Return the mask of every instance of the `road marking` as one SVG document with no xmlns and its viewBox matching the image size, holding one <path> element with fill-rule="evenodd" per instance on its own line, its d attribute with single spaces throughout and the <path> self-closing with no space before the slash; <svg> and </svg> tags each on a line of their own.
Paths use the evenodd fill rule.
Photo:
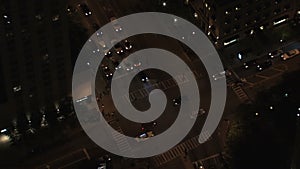
<svg viewBox="0 0 300 169">
<path fill-rule="evenodd" d="M 152 157 L 153 160 L 156 166 L 158 167 L 168 162 L 177 158 L 186 153 L 186 151 L 188 151 L 192 150 L 196 148 L 200 145 L 198 141 L 198 136 L 194 137 L 185 141 L 174 147 L 168 151 L 159 155 Z"/>
</svg>

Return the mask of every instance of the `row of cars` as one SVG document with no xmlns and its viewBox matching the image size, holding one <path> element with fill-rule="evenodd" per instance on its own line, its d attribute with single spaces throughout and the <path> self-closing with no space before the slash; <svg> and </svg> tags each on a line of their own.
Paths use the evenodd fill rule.
<svg viewBox="0 0 300 169">
<path fill-rule="evenodd" d="M 287 52 L 283 52 L 282 50 L 277 50 L 273 52 L 268 53 L 268 57 L 266 60 L 262 61 L 256 60 L 256 59 L 248 61 L 243 63 L 243 66 L 245 69 L 256 68 L 257 71 L 262 71 L 272 66 L 273 62 L 273 60 L 279 58 L 284 61 L 288 60 L 300 54 L 300 53 L 299 49 L 293 49 Z"/>
</svg>

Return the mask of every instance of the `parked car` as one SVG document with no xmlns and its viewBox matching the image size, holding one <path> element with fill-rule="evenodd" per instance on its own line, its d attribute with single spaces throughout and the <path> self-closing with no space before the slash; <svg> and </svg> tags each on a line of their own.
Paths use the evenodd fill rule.
<svg viewBox="0 0 300 169">
<path fill-rule="evenodd" d="M 284 61 L 292 58 L 300 54 L 300 53 L 299 49 L 295 49 L 291 50 L 287 52 L 282 55 L 281 56 L 282 60 L 284 60 Z"/>
<path fill-rule="evenodd" d="M 270 59 L 273 59 L 279 57 L 283 54 L 283 51 L 281 50 L 275 50 L 277 51 L 270 52 L 268 55 Z"/>
</svg>

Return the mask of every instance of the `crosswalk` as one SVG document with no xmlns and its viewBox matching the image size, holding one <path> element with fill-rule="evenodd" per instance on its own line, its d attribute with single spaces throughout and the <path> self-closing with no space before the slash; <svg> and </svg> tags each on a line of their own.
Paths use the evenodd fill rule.
<svg viewBox="0 0 300 169">
<path fill-rule="evenodd" d="M 251 101 L 247 94 L 246 93 L 241 86 L 235 85 L 231 87 L 234 92 L 238 97 L 241 101 L 243 103 L 250 103 Z"/>
<path fill-rule="evenodd" d="M 173 78 L 158 82 L 156 82 L 150 85 L 154 88 L 160 88 L 162 90 L 166 90 L 176 86 L 179 85 L 189 82 L 189 79 L 184 75 L 177 75 L 173 80 Z M 134 101 L 135 100 L 144 98 L 148 96 L 149 95 L 149 91 L 147 89 L 143 88 L 142 88 L 140 89 L 139 89 L 129 93 L 129 97 L 130 101 Z"/>
<path fill-rule="evenodd" d="M 111 134 L 115 141 L 119 150 L 122 152 L 130 152 L 132 149 L 127 140 L 125 135 L 124 134 L 124 133 L 119 125 L 116 121 L 111 121 L 110 123 L 111 127 L 112 127 L 116 130 L 113 130 Z"/>
<path fill-rule="evenodd" d="M 198 147 L 200 144 L 198 141 L 198 136 L 194 137 L 191 137 L 193 138 L 187 140 L 182 143 L 179 144 L 168 151 L 159 155 L 152 157 L 152 159 L 156 167 L 158 167 L 164 164 L 185 154 L 189 151 L 194 149 Z M 204 135 L 206 134 L 208 133 L 204 133 Z M 208 135 L 207 136 L 208 138 Z"/>
<path fill-rule="evenodd" d="M 210 156 L 203 159 L 198 160 L 193 162 L 193 165 L 195 169 L 206 168 L 224 168 L 224 162 L 223 158 L 221 154 L 223 154 L 223 151 L 222 153 L 214 154 Z"/>
</svg>

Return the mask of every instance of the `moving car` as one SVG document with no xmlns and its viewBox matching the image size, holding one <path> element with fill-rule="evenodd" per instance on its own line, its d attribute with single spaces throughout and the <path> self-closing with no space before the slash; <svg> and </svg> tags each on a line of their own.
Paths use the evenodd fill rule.
<svg viewBox="0 0 300 169">
<path fill-rule="evenodd" d="M 90 16 L 92 13 L 88 7 L 87 4 L 83 3 L 82 3 L 78 5 L 83 13 L 84 13 L 85 16 Z"/>
<path fill-rule="evenodd" d="M 255 60 L 251 60 L 243 63 L 243 67 L 246 69 L 248 69 L 257 65 L 257 61 Z"/>
<path fill-rule="evenodd" d="M 257 69 L 258 71 L 262 71 L 272 66 L 272 64 L 273 64 L 271 60 L 268 60 L 262 63 L 257 65 Z"/>
<path fill-rule="evenodd" d="M 216 74 L 215 74 L 212 76 L 214 80 L 219 80 L 217 79 L 225 78 L 226 77 L 226 73 L 227 72 L 224 71 L 220 72 Z"/>
<path fill-rule="evenodd" d="M 149 77 L 143 72 L 141 72 L 140 75 L 141 81 L 145 83 L 149 81 Z"/>
<path fill-rule="evenodd" d="M 118 44 L 114 45 L 114 48 L 117 54 L 120 55 L 124 53 L 124 51 L 123 47 L 120 43 L 116 43 Z"/>
<path fill-rule="evenodd" d="M 179 97 L 177 98 L 175 98 L 171 101 L 173 101 L 173 106 L 179 106 L 181 103 L 181 98 Z"/>
<path fill-rule="evenodd" d="M 282 60 L 284 60 L 284 61 L 292 58 L 300 54 L 300 51 L 298 49 L 295 49 L 291 50 L 287 52 L 282 55 L 281 56 Z"/>
<path fill-rule="evenodd" d="M 111 17 L 110 20 L 112 24 L 115 31 L 118 32 L 122 31 L 122 28 L 119 24 L 116 18 L 117 17 Z"/>
<path fill-rule="evenodd" d="M 127 51 L 131 50 L 133 46 L 132 45 L 130 42 L 131 41 L 125 40 L 124 42 L 124 46 Z"/>
</svg>

